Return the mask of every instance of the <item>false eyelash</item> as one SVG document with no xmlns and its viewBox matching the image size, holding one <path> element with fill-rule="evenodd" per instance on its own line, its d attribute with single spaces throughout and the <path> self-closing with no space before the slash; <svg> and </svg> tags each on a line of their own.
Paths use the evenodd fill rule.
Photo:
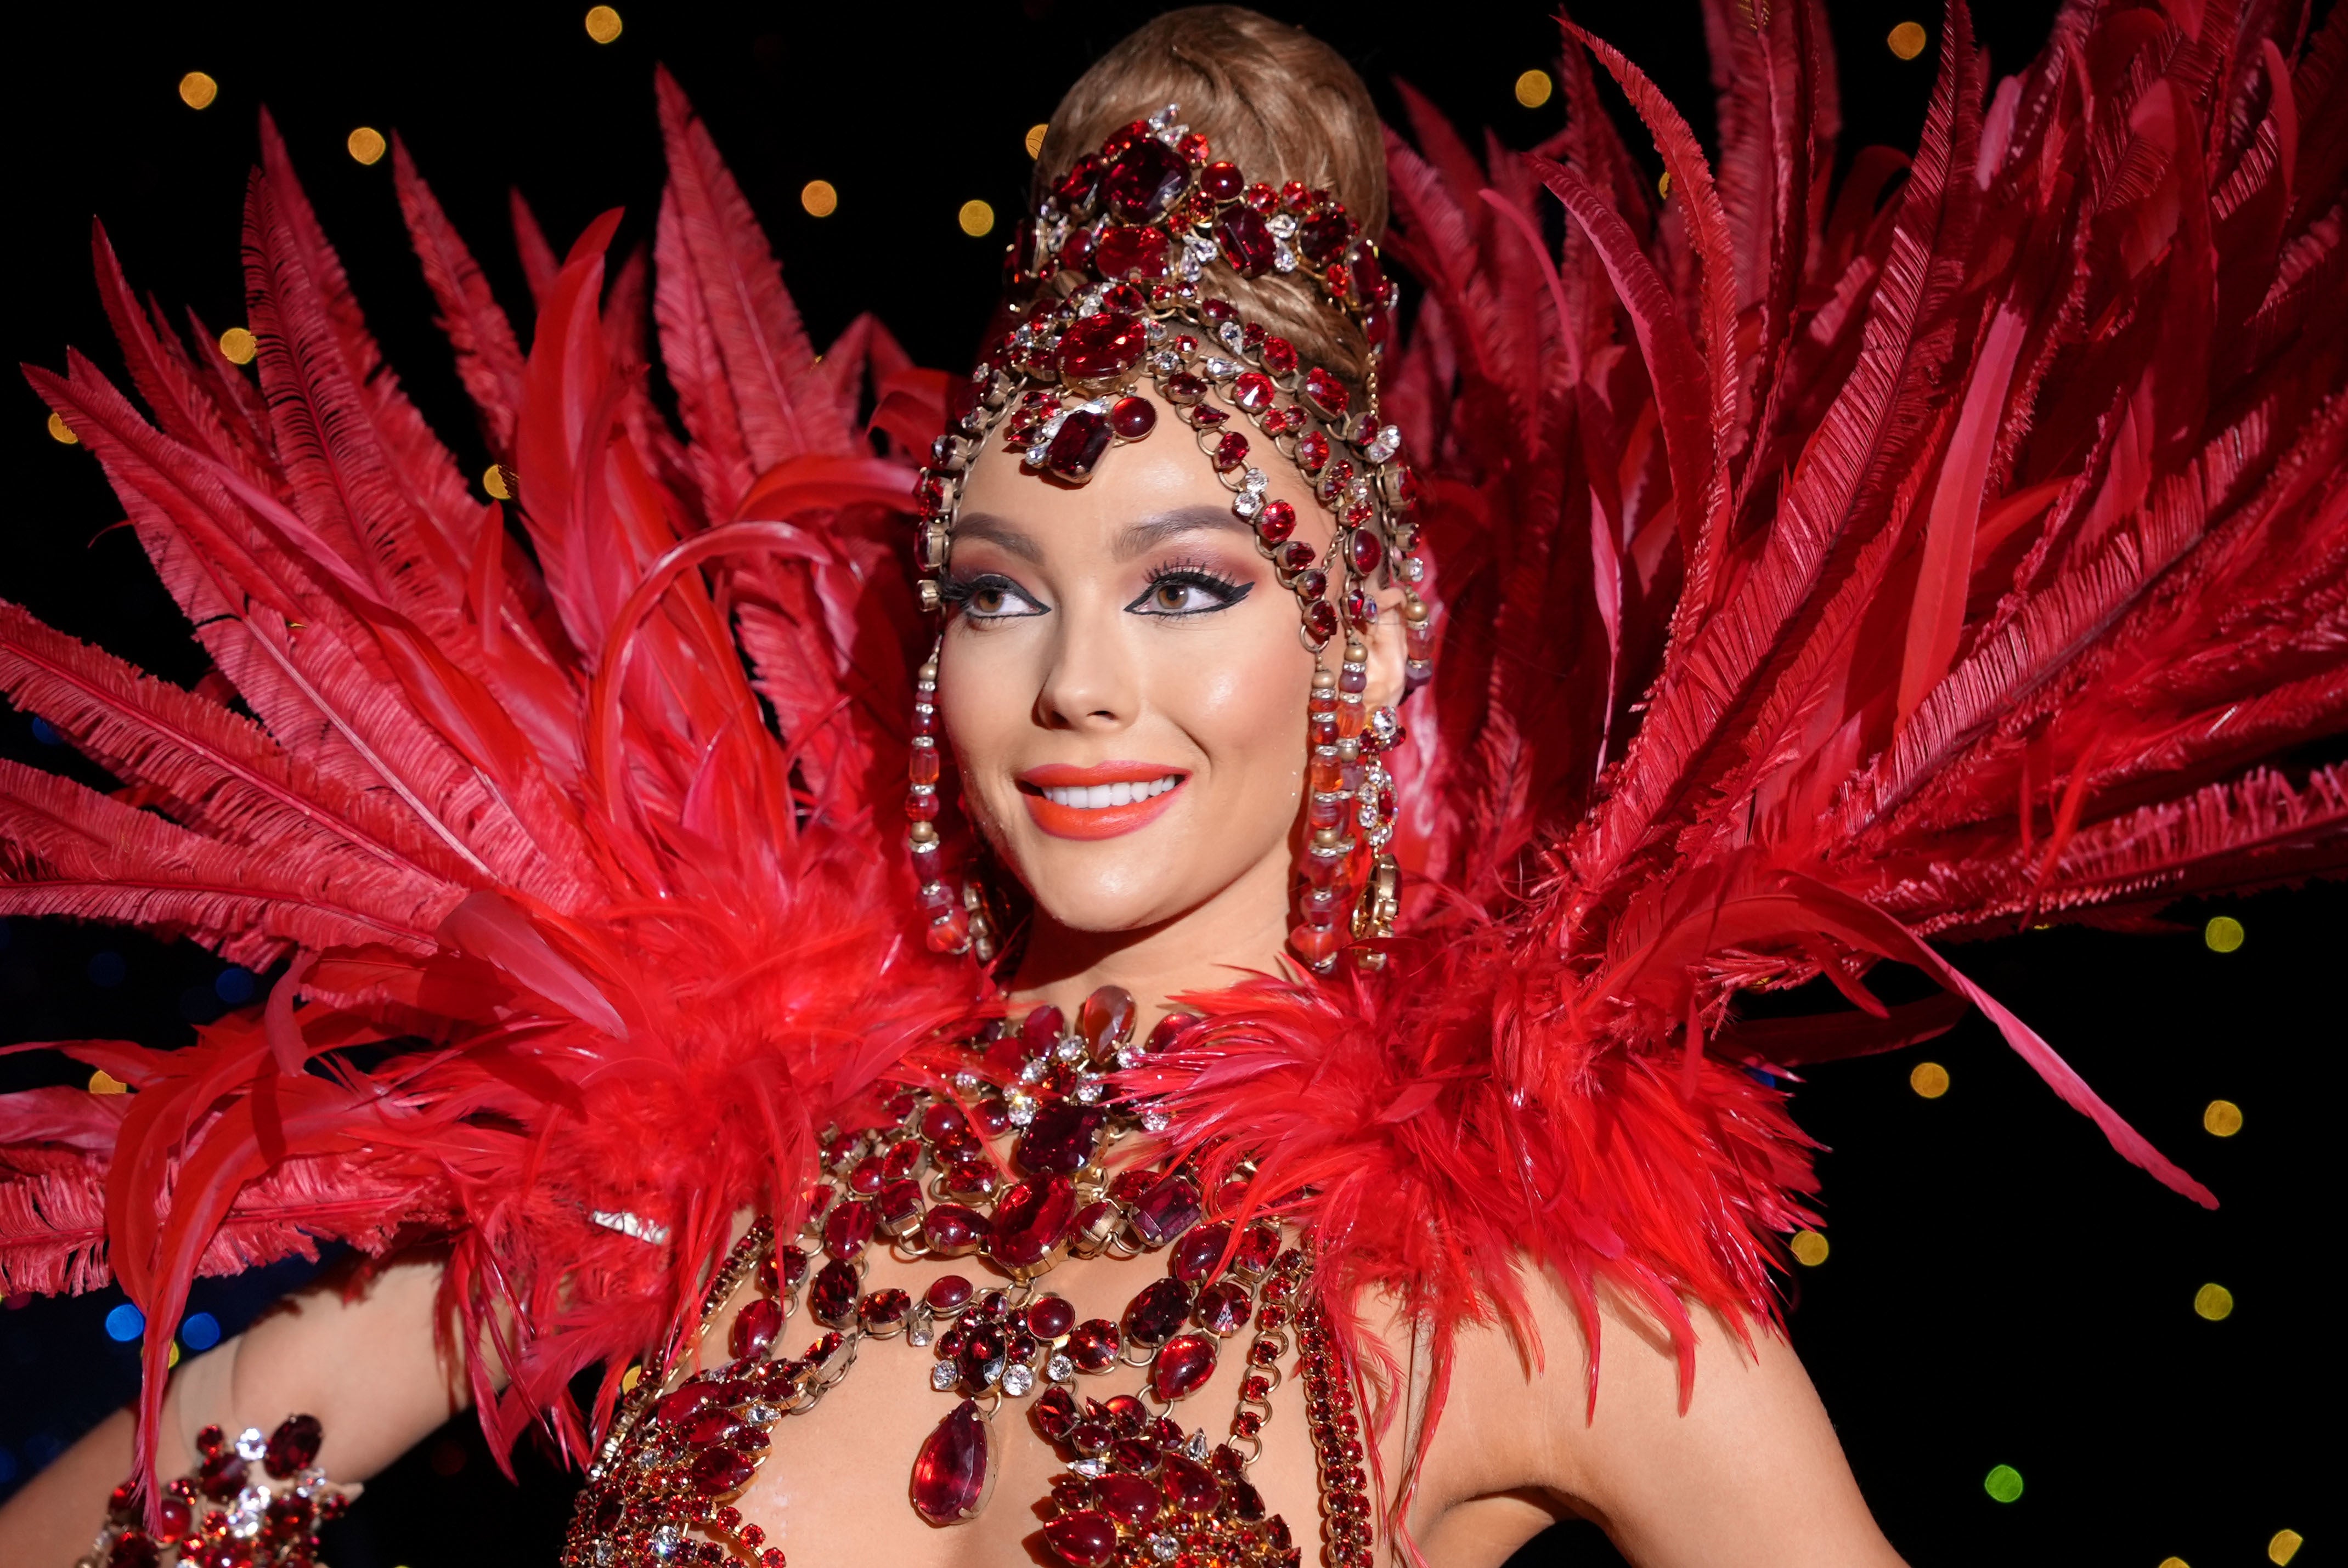
<svg viewBox="0 0 2348 1568">
<path fill-rule="evenodd" d="M 1007 578 L 996 573 L 979 573 L 967 576 L 951 573 L 941 579 L 939 589 L 941 602 L 946 605 L 958 606 L 965 604 L 980 587 L 997 584 L 1015 591 L 1017 587 Z"/>
<path fill-rule="evenodd" d="M 1163 581 L 1177 580 L 1208 586 L 1224 594 L 1233 603 L 1252 588 L 1253 583 L 1243 583 L 1217 569 L 1203 560 L 1182 559 L 1169 562 L 1152 569 L 1147 579 L 1149 588 L 1154 589 Z"/>
</svg>

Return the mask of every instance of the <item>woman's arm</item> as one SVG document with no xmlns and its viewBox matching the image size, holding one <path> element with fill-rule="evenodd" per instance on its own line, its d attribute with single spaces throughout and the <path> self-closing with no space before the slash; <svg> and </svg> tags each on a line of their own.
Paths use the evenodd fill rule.
<svg viewBox="0 0 2348 1568">
<path fill-rule="evenodd" d="M 1464 1334 L 1450 1397 L 1429 1462 L 1420 1518 L 1442 1532 L 1444 1504 L 1457 1506 L 1462 1547 L 1511 1514 L 1525 1535 L 1546 1522 L 1525 1499 L 1543 1492 L 1603 1528 L 1627 1560 L 1642 1568 L 1900 1568 L 1901 1561 L 1871 1519 L 1820 1400 L 1789 1344 L 1763 1327 L 1753 1327 L 1750 1351 L 1721 1316 L 1692 1307 L 1699 1336 L 1693 1393 L 1684 1413 L 1680 1409 L 1679 1367 L 1668 1337 L 1642 1312 L 1601 1292 L 1601 1373 L 1594 1417 L 1587 1402 L 1585 1338 L 1569 1307 L 1555 1292 L 1529 1281 L 1546 1365 L 1530 1368 L 1506 1334 L 1490 1328 Z"/>
<path fill-rule="evenodd" d="M 325 1433 L 318 1462 L 331 1479 L 347 1483 L 371 1476 L 470 1402 L 462 1379 L 444 1361 L 435 1342 L 436 1299 L 442 1266 L 435 1256 L 399 1260 L 365 1274 L 355 1287 L 332 1276 L 290 1296 L 244 1332 L 177 1368 L 166 1394 L 159 1438 L 159 1473 L 167 1480 L 194 1468 L 194 1436 L 208 1424 L 232 1433 L 250 1426 L 270 1431 L 290 1413 L 316 1415 Z M 0 1507 L 0 1563 L 35 1568 L 62 1568 L 88 1550 L 101 1523 L 108 1493 L 130 1470 L 132 1419 L 128 1409 L 109 1417 Z"/>
</svg>

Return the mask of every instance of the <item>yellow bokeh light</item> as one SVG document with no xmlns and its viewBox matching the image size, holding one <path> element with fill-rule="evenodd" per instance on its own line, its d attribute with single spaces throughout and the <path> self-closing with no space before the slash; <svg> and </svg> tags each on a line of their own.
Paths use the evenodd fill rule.
<svg viewBox="0 0 2348 1568">
<path fill-rule="evenodd" d="M 623 23 L 619 13 L 611 5 L 598 5 L 588 10 L 584 18 L 585 30 L 592 40 L 600 45 L 609 45 L 622 34 Z"/>
<path fill-rule="evenodd" d="M 973 237 L 983 237 L 991 232 L 994 225 L 994 213 L 990 204 L 981 200 L 973 200 L 963 203 L 958 210 L 957 219 L 960 227 L 964 233 Z"/>
<path fill-rule="evenodd" d="M 384 156 L 387 144 L 382 134 L 371 127 L 362 126 L 353 130 L 346 138 L 346 149 L 352 158 L 362 165 L 373 165 Z"/>
<path fill-rule="evenodd" d="M 1828 1239 L 1816 1230 L 1805 1229 L 1797 1233 L 1790 1240 L 1789 1247 L 1795 1258 L 1806 1266 L 1817 1266 L 1826 1260 L 1830 1250 Z"/>
<path fill-rule="evenodd" d="M 2245 939 L 2245 929 L 2240 921 L 2230 916 L 2219 916 L 2211 918 L 2205 927 L 2204 937 L 2206 946 L 2211 950 L 2222 954 L 2236 951 L 2242 946 Z"/>
<path fill-rule="evenodd" d="M 481 479 L 482 487 L 486 493 L 497 500 L 504 501 L 512 499 L 511 488 L 507 483 L 502 465 L 492 464 L 485 471 Z"/>
<path fill-rule="evenodd" d="M 1047 124 L 1039 123 L 1029 128 L 1025 137 L 1025 148 L 1031 159 L 1039 159 L 1048 128 Z"/>
<path fill-rule="evenodd" d="M 2172 1555 L 2162 1560 L 2157 1568 L 2190 1568 L 2186 1561 L 2178 1557 Z"/>
<path fill-rule="evenodd" d="M 633 1392 L 642 1379 L 643 1368 L 640 1364 L 629 1368 L 623 1374 L 621 1386 L 623 1393 Z"/>
<path fill-rule="evenodd" d="M 2201 1286 L 2194 1297 L 2194 1311 L 2204 1319 L 2214 1322 L 2222 1320 L 2230 1316 L 2234 1307 L 2234 1299 L 2229 1288 L 2215 1283 L 2209 1283 Z"/>
<path fill-rule="evenodd" d="M 1672 177 L 1669 171 L 1665 170 L 1659 177 L 1657 184 L 1659 197 L 1667 200 L 1670 196 L 1672 182 Z"/>
<path fill-rule="evenodd" d="M 809 215 L 819 218 L 828 217 L 833 213 L 838 204 L 838 195 L 835 188 L 829 181 L 819 179 L 807 182 L 799 195 L 802 206 Z"/>
<path fill-rule="evenodd" d="M 1552 78 L 1545 70 L 1536 68 L 1524 71 L 1515 81 L 1514 91 L 1517 101 L 1525 108 L 1538 108 L 1547 104 L 1555 89 Z"/>
<path fill-rule="evenodd" d="M 46 428 L 52 438 L 61 444 L 70 446 L 78 444 L 79 438 L 58 414 L 52 412 L 47 418 Z"/>
<path fill-rule="evenodd" d="M 178 85 L 178 94 L 189 108 L 199 110 L 208 108 L 218 97 L 218 85 L 215 79 L 203 71 L 191 71 L 184 75 Z"/>
<path fill-rule="evenodd" d="M 2240 1107 L 2230 1101 L 2219 1099 L 2211 1101 L 2204 1111 L 2203 1122 L 2206 1131 L 2217 1137 L 2231 1137 L 2242 1128 L 2243 1116 Z"/>
<path fill-rule="evenodd" d="M 250 364 L 257 354 L 257 340 L 248 329 L 241 326 L 227 329 L 219 337 L 218 345 L 222 355 L 232 363 L 240 365 Z"/>
<path fill-rule="evenodd" d="M 2280 1568 L 2290 1563 L 2303 1542 L 2303 1538 L 2295 1531 L 2286 1528 L 2277 1532 L 2269 1542 L 2267 1553 L 2270 1561 Z"/>
<path fill-rule="evenodd" d="M 1915 59 L 1924 52 L 1930 42 L 1929 33 L 1921 24 L 1912 21 L 1898 24 L 1887 36 L 1887 45 L 1895 56 L 1904 61 Z"/>
<path fill-rule="evenodd" d="M 94 1071 L 88 1081 L 88 1088 L 90 1093 L 99 1095 L 117 1095 L 128 1092 L 128 1085 L 113 1077 L 100 1068 Z"/>
<path fill-rule="evenodd" d="M 1918 1063 L 1909 1076 L 1912 1091 L 1925 1099 L 1938 1099 L 1948 1091 L 1951 1082 L 1950 1075 L 1943 1065 L 1931 1061 Z"/>
<path fill-rule="evenodd" d="M 176 1368 L 181 1358 L 181 1347 L 175 1337 L 170 1344 L 167 1355 L 167 1367 Z"/>
</svg>

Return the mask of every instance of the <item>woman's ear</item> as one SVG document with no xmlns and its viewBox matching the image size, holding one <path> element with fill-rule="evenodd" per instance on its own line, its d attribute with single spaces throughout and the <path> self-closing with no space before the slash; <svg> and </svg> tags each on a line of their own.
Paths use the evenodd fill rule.
<svg viewBox="0 0 2348 1568">
<path fill-rule="evenodd" d="M 1365 697 L 1367 709 L 1399 705 L 1406 690 L 1406 643 L 1403 613 L 1404 597 L 1400 585 L 1389 583 L 1375 593 L 1379 614 L 1371 628 L 1368 641 L 1367 683 Z"/>
</svg>

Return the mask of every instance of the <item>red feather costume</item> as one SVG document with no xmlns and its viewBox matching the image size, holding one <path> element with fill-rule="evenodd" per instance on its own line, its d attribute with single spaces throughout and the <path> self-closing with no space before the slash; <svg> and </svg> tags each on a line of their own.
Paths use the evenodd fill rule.
<svg viewBox="0 0 2348 1568">
<path fill-rule="evenodd" d="M 1585 37 L 1651 129 L 1670 175 L 1659 200 L 1613 134 L 1581 52 L 1565 61 L 1569 128 L 1532 155 L 1476 154 L 1421 102 L 1390 148 L 1396 255 L 1425 288 L 1386 393 L 1426 471 L 1443 657 L 1401 774 L 1412 917 L 1384 968 L 1201 998 L 1210 1022 L 1135 1075 L 1170 1117 L 1166 1140 L 1314 1226 L 1332 1312 L 1386 1286 L 1436 1335 L 1520 1307 L 1519 1259 L 1548 1268 L 1591 1322 L 1601 1281 L 1647 1300 L 1694 1358 L 1685 1300 L 1766 1317 L 1777 1235 L 1807 1221 L 1807 1146 L 1752 1066 L 1783 1069 L 1925 1039 L 1972 1005 L 2128 1158 L 2201 1203 L 2214 1200 L 2119 1121 L 2040 1039 L 1927 945 L 2060 918 L 2135 922 L 2179 895 L 2290 881 L 2348 866 L 2348 780 L 2291 755 L 2348 729 L 2348 313 L 2341 310 L 2348 19 L 2308 34 L 2302 5 L 2070 6 L 2034 67 L 1993 87 L 1957 5 L 1918 155 L 1866 149 L 1834 190 L 1835 97 L 1816 10 L 1785 5 L 1757 28 L 1720 0 L 1707 7 L 1722 107 L 1718 168 L 1643 76 Z M 266 1002 L 173 1052 L 100 1041 L 62 1047 L 133 1087 L 121 1098 L 46 1089 L 0 1099 L 0 1286 L 81 1291 L 115 1277 L 153 1321 L 173 1320 L 191 1279 L 343 1240 L 372 1252 L 427 1234 L 449 1241 L 448 1297 L 513 1376 L 482 1417 L 501 1441 L 537 1419 L 580 1456 L 628 1363 L 691 1316 L 738 1210 L 801 1203 L 823 1128 L 886 1083 L 935 1081 L 927 1042 L 990 1004 L 977 968 L 923 951 L 892 816 L 907 755 L 902 703 L 922 642 L 901 543 L 913 459 L 942 424 L 944 385 L 864 319 L 818 358 L 745 201 L 674 83 L 658 82 L 670 173 L 654 247 L 607 272 L 608 216 L 559 262 L 516 204 L 537 319 L 528 354 L 402 149 L 400 202 L 491 450 L 514 476 L 526 552 L 403 396 L 268 126 L 244 231 L 258 386 L 134 296 L 99 235 L 97 269 L 144 414 L 83 358 L 32 379 L 103 467 L 240 709 L 159 681 L 0 606 L 0 686 L 131 787 L 116 796 L 0 764 L 1 911 L 139 923 L 282 974 Z M 1796 1023 L 1741 1020 L 1735 993 L 1825 977 L 1857 1009 Z M 1885 958 L 1926 970 L 1946 999 L 1887 1009 L 1862 980 Z M 684 433 L 644 395 L 646 304 Z M 148 1344 L 141 1460 L 150 1460 L 166 1342 Z M 598 1408 L 575 1410 L 566 1383 L 601 1363 Z M 1540 238 L 1550 196 L 1569 214 L 1561 251 Z M 342 1048 L 396 1042 L 366 1069 Z"/>
</svg>

